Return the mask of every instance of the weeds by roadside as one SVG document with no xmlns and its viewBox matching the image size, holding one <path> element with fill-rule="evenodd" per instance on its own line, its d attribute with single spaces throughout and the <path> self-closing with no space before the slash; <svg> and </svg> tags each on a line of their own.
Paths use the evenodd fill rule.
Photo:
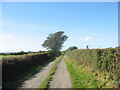
<svg viewBox="0 0 120 90">
<path fill-rule="evenodd" d="M 104 86 L 105 83 L 97 80 L 95 79 L 93 73 L 89 71 L 84 69 L 82 65 L 78 66 L 77 67 L 75 62 L 73 62 L 69 61 L 66 57 L 66 65 L 67 63 L 68 70 L 70 73 L 72 81 L 73 87 L 74 88 L 102 88 L 100 87 Z"/>
</svg>

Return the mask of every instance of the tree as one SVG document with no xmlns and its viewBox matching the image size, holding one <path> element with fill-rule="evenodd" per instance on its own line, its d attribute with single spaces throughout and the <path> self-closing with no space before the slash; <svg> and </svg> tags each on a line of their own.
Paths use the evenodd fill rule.
<svg viewBox="0 0 120 90">
<path fill-rule="evenodd" d="M 62 34 L 64 34 L 64 31 L 59 31 L 57 32 L 53 33 L 55 34 L 49 34 L 48 38 L 47 36 L 47 41 L 46 39 L 42 45 L 44 47 L 51 50 L 52 51 L 56 53 L 60 52 L 60 51 L 62 48 L 62 44 L 67 40 L 68 36 Z"/>
<path fill-rule="evenodd" d="M 71 50 L 78 49 L 78 47 L 74 46 L 69 47 L 67 50 Z"/>
</svg>

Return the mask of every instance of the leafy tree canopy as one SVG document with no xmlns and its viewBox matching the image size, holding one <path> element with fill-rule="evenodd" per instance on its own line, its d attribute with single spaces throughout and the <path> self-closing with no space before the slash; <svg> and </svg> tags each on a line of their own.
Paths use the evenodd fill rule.
<svg viewBox="0 0 120 90">
<path fill-rule="evenodd" d="M 67 40 L 68 36 L 62 34 L 64 34 L 64 31 L 57 31 L 59 32 L 55 32 L 54 34 L 49 34 L 49 35 L 42 45 L 44 47 L 51 50 L 51 51 L 56 52 L 60 52 L 60 51 L 62 48 L 63 43 Z"/>
</svg>

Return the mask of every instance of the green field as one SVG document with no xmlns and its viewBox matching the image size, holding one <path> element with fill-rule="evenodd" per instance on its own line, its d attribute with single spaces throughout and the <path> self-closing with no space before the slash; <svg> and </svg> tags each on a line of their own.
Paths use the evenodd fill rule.
<svg viewBox="0 0 120 90">
<path fill-rule="evenodd" d="M 18 56 L 22 56 L 20 55 L 0 55 L 0 57 L 11 57 Z"/>
</svg>

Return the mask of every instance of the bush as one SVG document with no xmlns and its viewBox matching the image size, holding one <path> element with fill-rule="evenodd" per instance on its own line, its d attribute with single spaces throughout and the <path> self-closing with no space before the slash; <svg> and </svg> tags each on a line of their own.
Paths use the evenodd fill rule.
<svg viewBox="0 0 120 90">
<path fill-rule="evenodd" d="M 52 55 L 51 55 L 48 53 L 38 53 L 34 54 L 25 55 L 10 57 L 6 57 L 2 58 L 2 74 L 3 80 L 2 78 L 3 83 L 2 81 L 3 85 L 2 83 L 3 87 L 4 87 L 5 84 L 11 81 L 14 81 L 18 79 L 18 76 L 20 76 L 20 74 L 28 70 L 32 67 L 43 64 L 43 63 L 48 61 L 53 58 Z"/>
<path fill-rule="evenodd" d="M 74 46 L 72 46 L 68 48 L 67 51 L 70 50 L 78 49 L 78 47 Z"/>
<path fill-rule="evenodd" d="M 120 67 L 119 63 L 120 57 L 120 48 L 110 48 L 108 49 L 86 49 L 76 50 L 68 51 L 66 52 L 66 56 L 70 58 L 69 59 L 72 61 L 73 60 L 77 62 L 79 66 L 80 65 L 86 65 L 94 69 L 95 70 L 96 70 L 103 73 L 108 73 L 108 74 L 112 79 L 117 80 L 119 79 Z"/>
</svg>

